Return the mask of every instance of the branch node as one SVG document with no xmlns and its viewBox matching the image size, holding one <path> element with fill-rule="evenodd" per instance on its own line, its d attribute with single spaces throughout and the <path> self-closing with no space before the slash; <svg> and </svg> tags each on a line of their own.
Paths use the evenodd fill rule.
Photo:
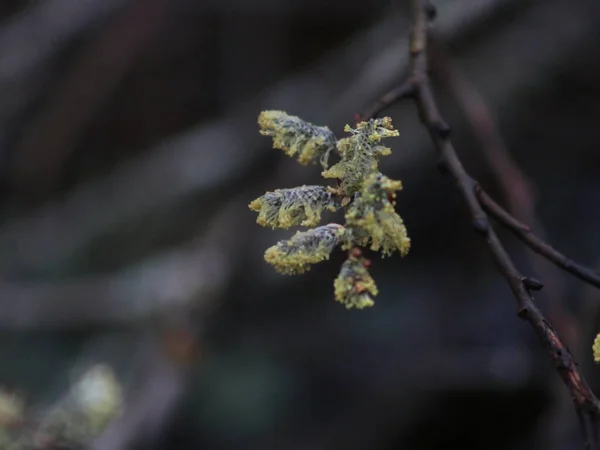
<svg viewBox="0 0 600 450">
<path fill-rule="evenodd" d="M 433 21 L 437 16 L 437 9 L 432 3 L 428 1 L 425 5 L 425 10 L 428 20 Z"/>
<path fill-rule="evenodd" d="M 451 128 L 447 123 L 440 119 L 439 119 L 433 123 L 433 127 L 436 132 L 441 139 L 447 139 L 450 137 L 452 130 Z"/>
<path fill-rule="evenodd" d="M 448 165 L 447 164 L 446 160 L 442 157 L 441 157 L 437 159 L 436 166 L 437 168 L 440 172 L 441 173 L 445 175 L 449 173 Z"/>
<path fill-rule="evenodd" d="M 498 269 L 508 283 L 516 299 L 518 316 L 528 321 L 545 345 L 548 354 L 555 363 L 559 374 L 573 397 L 574 404 L 583 426 L 585 444 L 587 450 L 599 450 L 597 429 L 592 429 L 588 421 L 583 420 L 586 404 L 590 405 L 589 415 L 596 423 L 600 417 L 600 403 L 585 381 L 568 350 L 537 308 L 530 291 L 541 289 L 542 285 L 539 281 L 521 275 L 489 222 L 486 210 L 496 219 L 509 226 L 522 239 L 527 240 L 543 254 L 551 255 L 556 264 L 569 264 L 557 252 L 544 243 L 535 241 L 533 236 L 517 226 L 521 223 L 493 203 L 465 170 L 449 138 L 452 130 L 441 118 L 428 76 L 428 22 L 430 15 L 428 11 L 430 0 L 411 0 L 412 24 L 409 42 L 412 75 L 415 80 L 417 93 L 415 100 L 419 117 L 425 124 L 439 155 L 443 157 L 448 169 L 462 194 L 470 212 L 474 229 L 485 239 Z M 589 274 L 585 269 L 578 272 L 587 280 L 600 278 L 600 274 Z"/>
<path fill-rule="evenodd" d="M 542 289 L 544 285 L 538 280 L 534 278 L 528 277 L 523 277 L 521 280 L 522 284 L 523 282 L 524 287 L 530 290 L 538 291 Z"/>
<path fill-rule="evenodd" d="M 477 217 L 473 219 L 472 224 L 473 228 L 481 235 L 484 236 L 488 233 L 489 229 L 489 220 L 485 217 Z"/>
</svg>

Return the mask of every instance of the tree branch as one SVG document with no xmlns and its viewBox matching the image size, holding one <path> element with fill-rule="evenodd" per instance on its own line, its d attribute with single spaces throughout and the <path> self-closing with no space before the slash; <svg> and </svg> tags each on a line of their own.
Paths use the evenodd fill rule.
<svg viewBox="0 0 600 450">
<path fill-rule="evenodd" d="M 497 236 L 480 201 L 481 195 L 477 193 L 477 183 L 465 170 L 450 140 L 451 129 L 443 120 L 433 93 L 428 72 L 428 15 L 432 15 L 430 6 L 426 0 L 411 0 L 412 22 L 409 42 L 410 54 L 410 80 L 415 90 L 414 97 L 420 118 L 426 127 L 441 159 L 442 166 L 453 178 L 469 210 L 474 228 L 486 241 L 495 264 L 510 286 L 517 303 L 519 317 L 528 321 L 542 341 L 559 374 L 570 392 L 578 414 L 584 435 L 586 449 L 598 449 L 598 420 L 600 416 L 600 403 L 583 378 L 570 352 L 560 339 L 555 331 L 535 304 L 530 292 L 531 288 L 541 288 L 519 272 Z"/>
<path fill-rule="evenodd" d="M 32 3 L 23 13 L 17 15 L 0 28 L 0 93 L 2 100 L 0 107 L 0 127 L 6 126 L 6 121 L 14 117 L 16 112 L 21 110 L 38 94 L 42 84 L 48 74 L 48 66 L 54 60 L 64 44 L 93 24 L 100 22 L 123 6 L 125 0 L 46 0 L 48 1 Z"/>
<path fill-rule="evenodd" d="M 410 79 L 393 88 L 385 94 L 371 106 L 358 116 L 364 120 L 377 117 L 384 110 L 396 102 L 410 97 L 414 96 L 414 86 Z"/>
<path fill-rule="evenodd" d="M 234 230 L 239 220 L 239 211 L 246 202 L 240 197 L 232 200 L 219 211 L 211 221 L 205 233 L 194 241 L 116 273 L 55 282 L 28 282 L 0 281 L 0 330 L 41 330 L 77 328 L 89 326 L 107 326 L 135 324 L 169 312 L 195 308 L 209 309 L 217 300 L 233 272 L 234 254 L 242 244 L 242 236 Z"/>
<path fill-rule="evenodd" d="M 478 185 L 476 187 L 476 194 L 482 206 L 488 214 L 498 221 L 503 226 L 510 231 L 518 238 L 530 248 L 550 261 L 560 268 L 572 274 L 578 278 L 596 287 L 600 288 L 600 273 L 592 269 L 573 261 L 569 258 L 555 249 L 532 232 L 529 226 L 523 223 L 518 220 L 505 210 L 497 203 Z"/>
</svg>

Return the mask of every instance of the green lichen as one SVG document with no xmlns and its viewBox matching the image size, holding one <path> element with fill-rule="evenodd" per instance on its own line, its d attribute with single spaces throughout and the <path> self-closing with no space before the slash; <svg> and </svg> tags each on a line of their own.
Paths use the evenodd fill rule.
<svg viewBox="0 0 600 450">
<path fill-rule="evenodd" d="M 405 226 L 402 219 L 394 210 L 396 191 L 403 189 L 400 181 L 392 180 L 380 173 L 372 173 L 364 183 L 361 193 L 347 210 L 345 218 L 354 244 L 362 246 L 370 245 L 371 250 L 380 251 L 384 257 L 398 250 L 403 257 L 407 254 L 410 248 L 410 240 Z"/>
<path fill-rule="evenodd" d="M 321 215 L 324 210 L 335 211 L 341 206 L 335 195 L 324 186 L 304 186 L 288 189 L 280 189 L 267 193 L 251 202 L 249 206 L 251 210 L 259 212 L 257 223 L 262 226 L 268 226 L 275 228 L 287 229 L 294 225 L 309 226 L 317 226 L 321 219 Z"/>
<path fill-rule="evenodd" d="M 338 141 L 337 148 L 341 157 L 340 161 L 327 170 L 323 171 L 322 176 L 326 178 L 334 178 L 341 181 L 341 187 L 347 195 L 351 196 L 360 191 L 364 181 L 370 173 L 378 172 L 378 157 L 391 154 L 391 149 L 378 143 L 384 138 L 399 136 L 398 131 L 394 130 L 389 117 L 375 119 L 365 122 L 358 123 L 356 129 L 352 129 L 348 124 L 344 131 L 351 133 L 351 136 Z"/>
<path fill-rule="evenodd" d="M 354 249 L 342 265 L 340 272 L 334 283 L 334 292 L 336 301 L 344 304 L 347 309 L 353 308 L 362 309 L 374 305 L 373 297 L 379 293 L 376 285 L 368 270 L 371 262 L 367 259 L 362 257 L 361 253 L 358 249 Z"/>
<path fill-rule="evenodd" d="M 595 339 L 593 345 L 593 354 L 594 360 L 596 363 L 600 363 L 600 334 L 598 334 Z"/>
<path fill-rule="evenodd" d="M 291 239 L 279 242 L 274 246 L 270 247 L 265 253 L 265 260 L 274 266 L 277 271 L 283 274 L 299 274 L 310 270 L 311 265 L 327 260 L 334 248 L 340 244 L 344 236 L 346 230 L 343 226 L 336 224 L 329 224 L 324 226 L 319 227 L 302 232 L 297 232 Z"/>
<path fill-rule="evenodd" d="M 260 134 L 273 137 L 273 147 L 283 150 L 285 154 L 291 157 L 297 156 L 297 161 L 304 165 L 319 160 L 325 169 L 329 155 L 336 147 L 336 138 L 329 128 L 315 125 L 304 121 L 298 117 L 289 115 L 281 111 L 263 111 L 259 116 L 258 123 L 260 127 Z"/>
<path fill-rule="evenodd" d="M 410 241 L 403 220 L 394 209 L 396 192 L 402 189 L 402 184 L 381 174 L 379 170 L 379 157 L 391 154 L 390 148 L 381 144 L 382 139 L 399 135 L 392 125 L 389 117 L 360 122 L 353 128 L 346 124 L 345 131 L 351 135 L 337 141 L 328 128 L 316 126 L 280 111 L 264 111 L 259 115 L 260 133 L 273 137 L 273 145 L 291 156 L 298 156 L 299 163 L 306 164 L 319 159 L 324 169 L 321 174 L 324 178 L 337 180 L 337 186 L 305 186 L 268 192 L 250 203 L 249 208 L 258 213 L 257 221 L 258 225 L 285 229 L 295 226 L 313 227 L 318 225 L 323 211 L 345 208 L 345 225 L 332 224 L 297 232 L 291 239 L 279 242 L 265 252 L 265 260 L 281 274 L 300 274 L 309 270 L 312 265 L 328 259 L 337 246 L 350 252 L 334 283 L 335 299 L 349 308 L 364 308 L 374 305 L 373 297 L 379 292 L 367 269 L 367 262 L 358 247 L 367 247 L 386 256 L 398 251 L 404 257 L 410 249 Z M 340 160 L 327 169 L 329 154 L 335 149 Z"/>
</svg>

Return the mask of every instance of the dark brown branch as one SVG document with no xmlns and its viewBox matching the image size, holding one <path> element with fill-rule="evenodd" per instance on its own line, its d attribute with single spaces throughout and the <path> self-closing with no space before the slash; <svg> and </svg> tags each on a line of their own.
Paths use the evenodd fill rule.
<svg viewBox="0 0 600 450">
<path fill-rule="evenodd" d="M 502 225 L 510 231 L 535 252 L 543 256 L 557 266 L 572 274 L 578 278 L 596 287 L 600 287 L 600 273 L 573 261 L 569 258 L 555 249 L 533 233 L 530 227 L 519 221 L 505 210 L 497 203 L 478 185 L 476 191 L 479 201 L 488 214 L 498 221 Z"/>
<path fill-rule="evenodd" d="M 393 88 L 382 96 L 380 99 L 359 115 L 361 120 L 366 120 L 377 117 L 382 111 L 397 101 L 408 98 L 413 96 L 414 92 L 414 85 L 410 79 L 399 85 Z"/>
<path fill-rule="evenodd" d="M 530 292 L 531 287 L 527 280 L 517 269 L 492 227 L 476 192 L 477 184 L 464 169 L 450 139 L 451 130 L 441 117 L 429 80 L 427 47 L 428 37 L 428 2 L 424 0 L 411 0 L 412 24 L 409 43 L 410 51 L 410 78 L 415 90 L 415 101 L 422 121 L 428 130 L 438 152 L 442 163 L 454 180 L 466 203 L 471 215 L 473 225 L 478 233 L 486 240 L 495 264 L 508 283 L 516 299 L 519 317 L 529 322 L 544 345 L 558 372 L 571 394 L 583 430 L 586 448 L 591 449 L 598 449 L 597 432 L 600 414 L 600 403 L 583 378 L 570 352 L 560 339 L 555 331 L 535 304 Z"/>
<path fill-rule="evenodd" d="M 508 211 L 512 216 L 529 224 L 541 240 L 548 240 L 544 225 L 536 213 L 536 197 L 535 186 L 514 159 L 506 144 L 494 115 L 492 109 L 484 97 L 457 64 L 451 59 L 442 42 L 434 37 L 429 46 L 430 67 L 454 98 L 456 104 L 463 112 L 471 130 L 480 143 L 481 151 L 504 194 Z M 526 253 L 534 273 L 544 281 L 544 298 L 537 299 L 545 302 L 547 316 L 562 333 L 565 343 L 570 346 L 577 346 L 581 336 L 574 316 L 564 306 L 564 279 L 557 274 L 561 269 L 546 258 L 531 250 Z M 562 387 L 556 384 L 555 389 L 561 389 L 556 394 L 557 401 L 553 403 L 555 411 L 563 410 L 569 400 L 562 393 Z"/>
</svg>

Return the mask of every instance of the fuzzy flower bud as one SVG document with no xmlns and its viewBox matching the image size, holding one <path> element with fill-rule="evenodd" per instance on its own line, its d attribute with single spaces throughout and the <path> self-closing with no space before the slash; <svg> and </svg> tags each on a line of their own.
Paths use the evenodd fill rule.
<svg viewBox="0 0 600 450">
<path fill-rule="evenodd" d="M 317 126 L 282 111 L 275 111 L 271 110 L 261 112 L 258 119 L 261 134 L 273 137 L 273 147 L 283 150 L 288 156 L 293 157 L 297 154 L 297 159 L 301 164 L 306 165 L 319 159 L 323 168 L 326 168 L 329 154 L 336 146 L 336 138 L 328 127 Z"/>
<path fill-rule="evenodd" d="M 280 189 L 267 193 L 251 202 L 249 206 L 251 210 L 259 212 L 257 219 L 257 223 L 262 226 L 286 229 L 296 225 L 307 226 L 316 226 L 321 219 L 321 213 L 325 210 L 335 211 L 341 206 L 332 192 L 323 186 L 308 186 L 304 186 L 288 189 Z"/>
<path fill-rule="evenodd" d="M 354 308 L 361 309 L 375 305 L 372 297 L 378 295 L 378 290 L 373 279 L 369 273 L 368 269 L 370 262 L 361 256 L 360 250 L 354 249 L 342 266 L 339 274 L 334 283 L 335 300 L 343 304 L 347 309 Z"/>
<path fill-rule="evenodd" d="M 326 178 L 335 178 L 341 180 L 341 186 L 347 195 L 353 195 L 361 190 L 364 180 L 372 173 L 378 171 L 378 157 L 391 154 L 391 149 L 378 143 L 384 138 L 399 136 L 398 131 L 393 129 L 390 118 L 386 117 L 358 123 L 356 130 L 346 124 L 345 131 L 351 133 L 351 136 L 338 141 L 337 148 L 341 156 L 341 160 L 330 168 L 322 172 L 322 176 Z"/>
<path fill-rule="evenodd" d="M 341 243 L 346 230 L 343 226 L 332 223 L 327 225 L 319 227 L 302 232 L 298 232 L 290 239 L 286 241 L 280 241 L 276 245 L 269 248 L 265 253 L 265 259 L 268 263 L 273 265 L 277 271 L 283 274 L 298 274 L 303 273 L 309 270 L 311 265 L 328 259 L 334 248 Z"/>
<path fill-rule="evenodd" d="M 398 250 L 403 257 L 408 253 L 410 246 L 410 240 L 402 219 L 394 210 L 394 204 L 395 192 L 402 188 L 401 182 L 390 179 L 380 173 L 373 173 L 367 179 L 360 195 L 355 198 L 354 202 L 346 213 L 346 223 L 350 230 L 352 237 L 357 244 L 363 246 L 370 244 L 370 248 L 375 251 L 381 250 L 384 257 Z"/>
</svg>

